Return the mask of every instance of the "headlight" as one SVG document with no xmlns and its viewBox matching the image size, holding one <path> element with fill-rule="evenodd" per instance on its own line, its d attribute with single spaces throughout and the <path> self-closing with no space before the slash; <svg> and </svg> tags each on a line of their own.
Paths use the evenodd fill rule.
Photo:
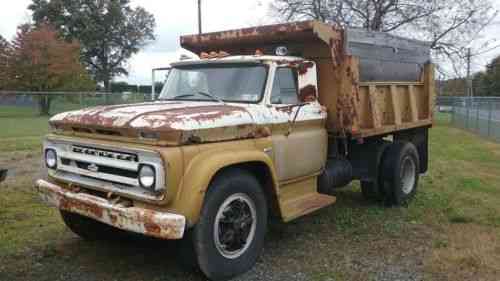
<svg viewBox="0 0 500 281">
<path fill-rule="evenodd" d="M 146 189 L 153 190 L 154 192 L 156 180 L 156 172 L 154 167 L 150 165 L 141 165 L 140 169 L 139 170 L 139 182 L 141 186 L 142 187 Z"/>
<path fill-rule="evenodd" d="M 57 154 L 55 150 L 51 149 L 47 149 L 45 152 L 45 161 L 47 168 L 52 169 L 56 169 L 57 167 Z"/>
</svg>

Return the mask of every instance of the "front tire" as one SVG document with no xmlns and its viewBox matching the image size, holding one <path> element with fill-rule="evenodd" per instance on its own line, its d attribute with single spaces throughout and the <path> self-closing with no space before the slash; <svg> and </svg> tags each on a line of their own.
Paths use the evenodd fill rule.
<svg viewBox="0 0 500 281">
<path fill-rule="evenodd" d="M 262 250 L 267 227 L 268 211 L 266 199 L 256 178 L 244 170 L 234 169 L 219 175 L 210 186 L 201 213 L 200 220 L 194 229 L 192 240 L 198 263 L 200 268 L 207 277 L 212 280 L 226 280 L 247 271 L 253 267 Z"/>
</svg>

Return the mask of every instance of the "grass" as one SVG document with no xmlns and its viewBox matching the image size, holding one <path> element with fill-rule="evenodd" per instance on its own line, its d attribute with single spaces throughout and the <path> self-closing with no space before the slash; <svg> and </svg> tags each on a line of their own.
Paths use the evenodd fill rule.
<svg viewBox="0 0 500 281">
<path fill-rule="evenodd" d="M 48 133 L 48 116 L 40 116 L 35 104 L 32 106 L 10 106 L 0 105 L 0 152 L 38 150 L 40 147 L 42 137 Z M 61 97 L 56 97 L 52 103 L 50 112 L 53 116 L 58 113 L 100 105 L 104 102 L 103 97 L 96 96 L 94 97 L 86 97 L 81 105 L 78 96 L 65 99 Z M 120 95 L 113 95 L 110 104 L 118 104 L 144 101 L 143 95 L 131 97 L 129 100 L 124 100 Z"/>
<path fill-rule="evenodd" d="M 0 121 L 2 125 L 0 131 L 0 152 L 22 151 L 38 150 L 41 146 L 41 141 L 43 136 L 48 133 L 48 121 L 49 117 L 2 117 Z"/>
<path fill-rule="evenodd" d="M 399 275 L 392 279 L 406 280 L 405 269 L 419 272 L 424 280 L 496 280 L 500 273 L 500 145 L 483 140 L 467 132 L 447 127 L 447 115 L 437 115 L 437 127 L 431 129 L 430 146 L 430 171 L 421 180 L 420 189 L 414 201 L 406 208 L 390 208 L 363 201 L 357 183 L 339 192 L 336 205 L 287 224 L 275 223 L 271 224 L 264 255 L 256 267 L 263 272 L 278 272 L 286 279 L 302 274 L 309 280 L 377 280 L 386 273 L 396 271 Z M 178 266 L 171 244 L 144 239 L 128 241 L 126 247 L 119 243 L 83 243 L 64 227 L 56 211 L 39 203 L 30 185 L 39 153 L 28 152 L 0 153 L 0 166 L 13 162 L 20 166 L 20 176 L 0 187 L 0 279 L 11 280 L 187 280 L 201 280 L 199 274 L 186 272 Z M 11 133 L 0 132 L 1 136 L 9 134 L 11 142 L 28 137 L 45 133 L 39 126 L 44 120 L 30 123 L 31 129 L 11 124 Z"/>
</svg>

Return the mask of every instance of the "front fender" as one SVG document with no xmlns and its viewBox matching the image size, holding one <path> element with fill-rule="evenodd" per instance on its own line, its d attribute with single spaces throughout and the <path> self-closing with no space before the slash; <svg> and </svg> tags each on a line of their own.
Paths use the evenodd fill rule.
<svg viewBox="0 0 500 281">
<path fill-rule="evenodd" d="M 198 222 L 205 195 L 210 183 L 217 173 L 223 169 L 236 165 L 252 162 L 262 163 L 266 165 L 272 177 L 273 186 L 275 194 L 278 194 L 278 184 L 272 159 L 262 151 L 248 148 L 243 150 L 239 149 L 216 149 L 205 151 L 201 153 L 191 160 L 187 167 L 182 180 L 181 187 L 173 204 L 172 209 L 185 216 L 190 227 Z"/>
</svg>

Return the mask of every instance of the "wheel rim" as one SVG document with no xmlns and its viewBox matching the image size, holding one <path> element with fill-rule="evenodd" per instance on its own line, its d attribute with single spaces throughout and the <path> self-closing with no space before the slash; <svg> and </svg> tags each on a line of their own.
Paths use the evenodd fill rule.
<svg viewBox="0 0 500 281">
<path fill-rule="evenodd" d="M 257 218 L 256 208 L 254 202 L 245 194 L 240 193 L 228 197 L 220 207 L 217 213 L 214 226 L 214 238 L 216 247 L 220 254 L 229 259 L 235 259 L 241 256 L 247 251 L 255 237 Z"/>
<path fill-rule="evenodd" d="M 413 191 L 415 183 L 416 177 L 416 165 L 412 158 L 410 156 L 406 156 L 408 157 L 405 157 L 402 163 L 401 177 L 402 181 L 402 190 L 404 194 L 408 195 Z"/>
</svg>

